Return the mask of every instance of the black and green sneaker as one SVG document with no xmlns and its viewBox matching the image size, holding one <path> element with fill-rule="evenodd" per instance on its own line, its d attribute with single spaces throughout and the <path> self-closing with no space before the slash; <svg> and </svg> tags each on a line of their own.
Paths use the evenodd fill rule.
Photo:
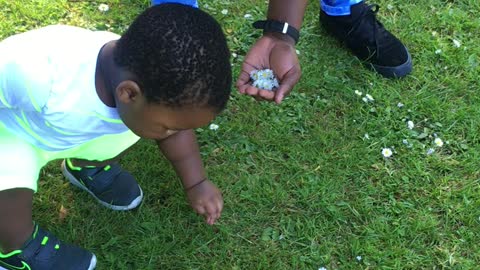
<svg viewBox="0 0 480 270">
<path fill-rule="evenodd" d="M 21 250 L 16 250 L 6 254 L 0 253 L 0 270 L 50 270 L 54 269 L 69 270 L 91 270 L 95 269 L 97 260 L 94 254 L 84 249 L 71 245 L 63 243 L 50 233 L 39 228 L 38 225 L 35 225 L 34 232 L 30 240 L 24 246 Z"/>
<path fill-rule="evenodd" d="M 143 192 L 136 180 L 131 174 L 121 168 L 118 163 L 113 163 L 104 167 L 74 167 L 68 158 L 62 162 L 62 170 L 65 177 L 74 185 L 86 191 L 90 194 L 102 205 L 113 210 L 129 210 L 139 206 L 143 198 Z"/>
</svg>

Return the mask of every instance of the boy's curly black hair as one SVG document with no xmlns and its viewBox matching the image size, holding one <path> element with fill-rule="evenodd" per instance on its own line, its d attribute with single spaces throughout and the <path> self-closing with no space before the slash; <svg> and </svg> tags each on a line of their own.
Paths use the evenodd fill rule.
<svg viewBox="0 0 480 270">
<path fill-rule="evenodd" d="M 200 10 L 189 6 L 178 4 L 162 4 L 149 8 L 139 15 L 118 41 L 114 54 L 115 63 L 135 74 L 147 101 L 163 104 L 172 107 L 177 107 L 188 105 L 203 106 L 207 105 L 219 111 L 224 110 L 230 94 L 232 79 L 230 60 L 230 56 L 225 37 L 220 26 L 215 19 L 208 14 Z"/>
</svg>

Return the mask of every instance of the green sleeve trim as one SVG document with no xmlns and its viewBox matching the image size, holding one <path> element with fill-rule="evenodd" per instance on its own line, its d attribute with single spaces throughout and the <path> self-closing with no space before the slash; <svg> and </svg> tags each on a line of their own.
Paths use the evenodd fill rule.
<svg viewBox="0 0 480 270">
<path fill-rule="evenodd" d="M 27 90 L 28 95 L 32 104 L 34 107 L 34 108 L 37 112 L 41 112 L 41 109 L 39 105 L 36 101 L 33 96 L 32 91 L 29 90 L 32 88 L 28 87 Z"/>
<path fill-rule="evenodd" d="M 15 116 L 15 118 L 18 124 L 33 137 L 37 140 L 41 142 L 42 142 L 42 144 L 51 146 L 48 142 L 42 138 L 32 130 L 26 119 L 24 112 L 22 110 L 22 115 L 23 119 L 17 116 Z"/>
<path fill-rule="evenodd" d="M 3 91 L 0 87 L 0 102 L 6 106 L 8 108 L 12 108 L 12 107 L 6 100 L 3 94 Z"/>
</svg>

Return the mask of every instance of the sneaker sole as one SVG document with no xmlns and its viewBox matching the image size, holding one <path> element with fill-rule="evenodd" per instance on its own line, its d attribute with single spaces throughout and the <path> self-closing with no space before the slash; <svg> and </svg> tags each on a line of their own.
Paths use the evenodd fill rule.
<svg viewBox="0 0 480 270">
<path fill-rule="evenodd" d="M 140 196 L 134 199 L 129 205 L 125 206 L 113 205 L 105 202 L 98 198 L 94 193 L 89 190 L 79 181 L 66 169 L 66 166 L 65 161 L 62 161 L 61 167 L 63 175 L 75 186 L 87 192 L 92 196 L 102 205 L 110 209 L 117 211 L 125 211 L 133 209 L 139 206 L 142 201 L 143 197 L 143 191 L 139 185 L 140 192 Z"/>
<path fill-rule="evenodd" d="M 93 254 L 88 270 L 94 270 L 96 267 L 97 260 L 95 255 Z"/>
<path fill-rule="evenodd" d="M 91 255 L 93 255 L 90 262 L 89 268 L 86 270 L 94 270 L 96 267 L 97 260 L 95 255 L 93 254 Z M 4 268 L 1 266 L 0 265 L 0 270 L 10 270 L 5 268 Z"/>
<path fill-rule="evenodd" d="M 387 78 L 401 78 L 406 76 L 411 73 L 412 69 L 412 59 L 410 54 L 407 49 L 404 45 L 404 49 L 406 50 L 408 57 L 406 62 L 398 66 L 382 66 L 369 63 L 365 63 L 366 66 L 371 69 L 375 71 L 383 76 Z"/>
</svg>

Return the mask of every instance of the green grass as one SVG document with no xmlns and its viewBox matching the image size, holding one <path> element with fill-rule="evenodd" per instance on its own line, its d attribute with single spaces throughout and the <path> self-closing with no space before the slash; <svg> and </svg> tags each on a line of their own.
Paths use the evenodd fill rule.
<svg viewBox="0 0 480 270">
<path fill-rule="evenodd" d="M 179 183 L 171 167 L 161 156 L 152 142 L 142 140 L 122 161 L 123 166 L 136 175 L 146 194 L 144 203 L 138 210 L 125 213 L 113 212 L 101 207 L 85 194 L 67 184 L 61 175 L 58 162 L 51 163 L 42 171 L 39 192 L 35 198 L 34 219 L 59 237 L 94 251 L 99 259 L 98 269 L 316 269 L 323 267 L 330 269 L 478 269 L 480 262 L 480 172 L 480 104 L 479 85 L 480 73 L 479 0 L 443 1 L 439 0 L 407 1 L 378 0 L 382 7 L 379 16 L 383 23 L 406 44 L 413 56 L 414 72 L 403 80 L 388 80 L 368 71 L 336 42 L 325 34 L 318 24 L 318 1 L 310 1 L 298 47 L 304 76 L 293 93 L 281 106 L 258 102 L 234 92 L 228 108 L 216 121 L 220 130 L 199 129 L 198 133 L 204 159 L 211 179 L 224 191 L 225 209 L 218 225 L 208 227 L 188 206 Z M 61 23 L 122 33 L 136 15 L 148 6 L 148 1 L 107 1 L 111 10 L 104 14 L 96 10 L 100 2 L 86 1 L 22 1 L 0 0 L 0 38 L 48 24 Z M 238 73 L 243 56 L 260 33 L 249 26 L 253 20 L 263 18 L 267 3 L 252 0 L 224 1 L 202 1 L 201 6 L 220 21 L 228 37 L 229 47 L 240 56 L 233 59 L 234 73 Z M 355 90 L 371 94 L 376 102 L 367 104 L 354 94 Z M 382 147 L 394 147 L 394 157 L 385 160 L 381 154 Z M 433 133 L 447 143 L 439 149 L 433 145 Z M 58 217 L 61 206 L 69 210 L 66 219 Z M 405 122 L 408 118 L 416 123 L 414 130 L 408 130 Z M 405 138 L 413 145 L 409 149 L 401 142 Z M 453 38 L 461 42 L 460 49 L 453 46 Z M 430 146 L 436 150 L 431 156 L 425 153 Z M 249 20 L 243 17 L 247 12 L 254 16 Z M 221 15 L 222 8 L 229 11 L 227 15 Z M 399 101 L 406 106 L 397 108 Z"/>
</svg>

